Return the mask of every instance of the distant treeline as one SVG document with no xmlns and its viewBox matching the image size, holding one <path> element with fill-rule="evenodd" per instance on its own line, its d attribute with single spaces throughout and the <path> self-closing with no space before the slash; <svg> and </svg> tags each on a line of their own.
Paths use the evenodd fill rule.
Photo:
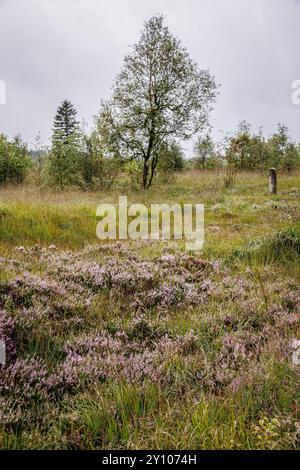
<svg viewBox="0 0 300 470">
<path fill-rule="evenodd" d="M 69 101 L 64 101 L 58 109 L 54 122 L 51 148 L 47 148 L 42 145 L 38 134 L 34 149 L 29 150 L 19 136 L 11 140 L 0 134 L 0 184 L 11 183 L 23 183 L 26 176 L 31 176 L 39 186 L 77 187 L 85 189 L 107 189 L 118 183 L 139 189 L 141 185 L 141 166 L 137 160 L 114 155 L 107 156 L 101 144 L 101 138 L 95 130 L 88 134 L 81 128 L 76 120 L 76 110 Z M 194 157 L 186 160 L 181 147 L 175 140 L 162 146 L 159 152 L 156 176 L 165 183 L 177 172 L 190 169 L 211 170 L 226 168 L 229 180 L 236 171 L 266 170 L 271 167 L 290 172 L 300 167 L 300 146 L 291 140 L 286 126 L 279 124 L 277 132 L 267 138 L 260 133 L 252 133 L 249 124 L 242 122 L 235 134 L 225 137 L 222 142 L 215 143 L 209 133 L 199 136 L 194 147 Z"/>
<path fill-rule="evenodd" d="M 291 138 L 287 127 L 282 124 L 278 124 L 278 130 L 268 138 L 264 137 L 261 131 L 257 133 L 251 132 L 251 125 L 244 121 L 239 124 L 237 131 L 232 135 L 225 137 L 222 142 L 215 144 L 209 133 L 204 136 L 199 137 L 194 148 L 195 157 L 192 161 L 195 167 L 203 169 L 212 169 L 221 166 L 229 167 L 235 170 L 265 170 L 271 167 L 275 167 L 280 170 L 292 171 L 300 166 L 300 145 L 294 142 Z"/>
</svg>

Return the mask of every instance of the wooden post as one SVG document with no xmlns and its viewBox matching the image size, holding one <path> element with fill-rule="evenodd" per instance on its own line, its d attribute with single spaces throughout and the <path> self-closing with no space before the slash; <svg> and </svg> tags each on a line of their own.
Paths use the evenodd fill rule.
<svg viewBox="0 0 300 470">
<path fill-rule="evenodd" d="M 272 194 L 277 194 L 277 173 L 275 168 L 271 168 L 270 170 L 269 177 L 269 193 Z"/>
</svg>

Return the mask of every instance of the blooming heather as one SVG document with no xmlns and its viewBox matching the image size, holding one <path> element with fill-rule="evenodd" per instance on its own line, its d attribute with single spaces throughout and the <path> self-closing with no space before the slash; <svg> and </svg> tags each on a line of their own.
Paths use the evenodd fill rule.
<svg viewBox="0 0 300 470">
<path fill-rule="evenodd" d="M 13 267 L 16 277 L 0 282 L 0 340 L 5 341 L 8 363 L 0 367 L 0 422 L 18 422 L 20 409 L 27 408 L 85 390 L 92 384 L 109 381 L 124 381 L 131 384 L 154 383 L 164 388 L 170 383 L 180 387 L 180 382 L 197 384 L 199 391 L 208 386 L 214 393 L 227 386 L 234 392 L 252 375 L 262 374 L 262 356 L 276 354 L 288 361 L 291 354 L 290 341 L 296 341 L 300 323 L 300 292 L 287 285 L 269 284 L 267 289 L 272 295 L 272 302 L 265 303 L 251 274 L 231 276 L 218 259 L 211 262 L 183 255 L 166 253 L 155 259 L 146 261 L 137 253 L 121 243 L 85 247 L 82 251 L 75 253 L 68 251 L 59 253 L 56 247 L 18 247 L 14 259 L 0 259 L 3 270 Z M 197 332 L 188 328 L 174 329 L 173 315 L 179 311 L 183 321 L 188 312 L 193 312 Z M 292 339 L 285 333 L 288 325 Z"/>
</svg>

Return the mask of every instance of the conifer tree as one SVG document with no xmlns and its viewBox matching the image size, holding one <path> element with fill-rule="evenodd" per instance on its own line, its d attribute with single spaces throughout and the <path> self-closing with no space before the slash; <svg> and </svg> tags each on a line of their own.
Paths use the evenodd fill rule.
<svg viewBox="0 0 300 470">
<path fill-rule="evenodd" d="M 66 145 L 77 145 L 79 136 L 79 124 L 77 120 L 77 112 L 75 108 L 72 103 L 68 100 L 64 100 L 58 108 L 57 112 L 54 118 L 53 129 L 53 134 L 52 141 L 53 147 L 57 146 Z"/>
<path fill-rule="evenodd" d="M 64 100 L 61 105 L 60 105 L 54 118 L 52 141 L 52 150 L 49 157 L 47 171 L 52 183 L 61 187 L 62 188 L 69 185 L 76 185 L 81 177 L 80 172 L 80 135 L 79 124 L 77 120 L 77 112 L 72 103 L 68 100 Z"/>
</svg>

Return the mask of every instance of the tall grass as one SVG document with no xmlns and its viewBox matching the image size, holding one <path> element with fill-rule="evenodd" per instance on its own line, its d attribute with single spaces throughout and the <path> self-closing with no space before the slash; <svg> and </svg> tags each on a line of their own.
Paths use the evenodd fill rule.
<svg viewBox="0 0 300 470">
<path fill-rule="evenodd" d="M 153 203 L 203 203 L 205 207 L 205 221 L 206 225 L 204 251 L 206 256 L 222 256 L 231 252 L 236 248 L 245 248 L 250 242 L 262 237 L 270 238 L 277 232 L 294 223 L 300 218 L 299 195 L 300 174 L 283 174 L 279 176 L 279 196 L 269 196 L 267 174 L 263 175 L 254 173 L 237 175 L 235 187 L 227 189 L 223 187 L 223 173 L 195 171 L 178 175 L 175 180 L 165 185 L 156 184 L 149 192 L 127 191 L 129 204 L 139 202 L 149 207 Z M 116 204 L 123 191 L 112 190 L 104 193 L 72 191 L 54 192 L 41 192 L 32 186 L 0 188 L 0 253 L 21 245 L 32 245 L 36 243 L 46 246 L 52 243 L 63 249 L 67 248 L 75 250 L 89 243 L 97 243 L 96 232 L 96 209 L 99 204 L 105 202 Z"/>
</svg>

